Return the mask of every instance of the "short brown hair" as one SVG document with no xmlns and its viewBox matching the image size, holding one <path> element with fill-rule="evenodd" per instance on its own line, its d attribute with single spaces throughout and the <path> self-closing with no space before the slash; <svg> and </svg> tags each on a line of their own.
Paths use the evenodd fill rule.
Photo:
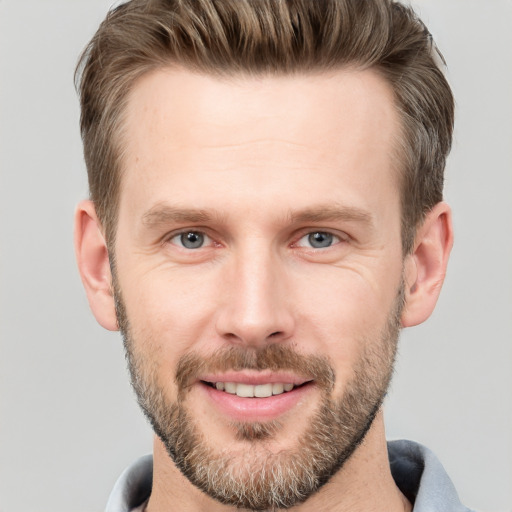
<svg viewBox="0 0 512 512">
<path fill-rule="evenodd" d="M 106 233 L 107 243 L 112 244 L 115 237 L 122 154 L 122 121 L 128 94 L 138 78 L 154 69 L 176 65 L 208 74 L 278 74 L 325 71 L 349 66 L 361 69 L 376 69 L 392 87 L 402 124 L 399 150 L 401 178 L 402 242 L 404 254 L 411 250 L 416 228 L 430 209 L 442 199 L 445 161 L 451 145 L 454 115 L 454 103 L 450 88 L 435 59 L 440 56 L 427 29 L 410 8 L 392 0 L 131 0 L 111 10 L 80 58 L 76 74 L 81 103 L 81 128 L 91 196 Z"/>
</svg>

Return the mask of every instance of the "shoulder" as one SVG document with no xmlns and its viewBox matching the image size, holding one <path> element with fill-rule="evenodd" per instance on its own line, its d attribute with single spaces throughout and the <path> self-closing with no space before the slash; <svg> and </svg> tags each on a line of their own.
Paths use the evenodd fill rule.
<svg viewBox="0 0 512 512">
<path fill-rule="evenodd" d="M 138 459 L 125 470 L 118 479 L 110 495 L 105 512 L 138 512 L 148 499 L 151 492 L 153 473 L 153 459 L 152 455 L 147 455 Z"/>
<path fill-rule="evenodd" d="M 391 471 L 397 485 L 403 493 L 414 505 L 413 512 L 472 512 L 461 503 L 456 490 L 452 482 L 440 462 L 431 450 L 418 443 L 406 440 L 388 441 L 388 451 Z"/>
</svg>

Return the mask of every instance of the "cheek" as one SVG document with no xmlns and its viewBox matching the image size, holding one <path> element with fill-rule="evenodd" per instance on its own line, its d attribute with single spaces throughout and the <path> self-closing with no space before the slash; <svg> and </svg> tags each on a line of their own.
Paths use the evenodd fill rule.
<svg viewBox="0 0 512 512">
<path fill-rule="evenodd" d="M 335 279 L 333 275 L 327 276 L 322 280 L 318 275 L 315 281 L 316 292 L 310 291 L 302 295 L 301 342 L 305 351 L 315 350 L 324 352 L 330 359 L 335 368 L 338 382 L 344 383 L 352 376 L 354 367 L 368 349 L 374 347 L 378 348 L 384 343 L 383 336 L 395 304 L 399 283 L 399 271 L 386 286 L 375 286 L 372 280 L 363 279 L 359 273 L 348 272 L 339 272 Z M 314 339 L 315 347 L 310 343 Z"/>
<path fill-rule="evenodd" d="M 213 286 L 208 286 L 208 281 L 192 273 L 180 273 L 162 269 L 138 275 L 132 270 L 130 279 L 126 279 L 122 285 L 123 297 L 134 340 L 139 344 L 151 345 L 151 351 L 158 351 L 166 360 L 175 359 L 190 349 L 193 344 L 204 337 L 204 333 L 208 330 L 216 302 Z"/>
</svg>

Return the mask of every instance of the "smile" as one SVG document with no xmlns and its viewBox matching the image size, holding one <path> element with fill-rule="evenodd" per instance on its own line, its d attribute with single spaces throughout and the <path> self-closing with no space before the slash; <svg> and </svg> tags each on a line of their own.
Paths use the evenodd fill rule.
<svg viewBox="0 0 512 512">
<path fill-rule="evenodd" d="M 223 376 L 217 375 L 204 376 L 199 381 L 200 386 L 198 387 L 221 414 L 229 419 L 241 422 L 252 421 L 270 421 L 278 418 L 296 407 L 316 388 L 314 380 L 308 380 L 292 374 L 273 375 L 269 374 L 265 375 L 248 372 L 231 372 Z"/>
<path fill-rule="evenodd" d="M 220 391 L 221 391 L 244 398 L 264 398 L 282 394 L 288 392 L 297 387 L 290 383 L 267 383 L 255 385 L 242 383 L 226 382 L 218 382 L 214 383 L 206 383 Z"/>
</svg>

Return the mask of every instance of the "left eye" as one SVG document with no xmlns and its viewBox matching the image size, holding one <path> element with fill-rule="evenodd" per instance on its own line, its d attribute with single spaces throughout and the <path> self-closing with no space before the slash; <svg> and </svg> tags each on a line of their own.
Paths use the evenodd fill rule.
<svg viewBox="0 0 512 512">
<path fill-rule="evenodd" d="M 171 242 L 176 245 L 182 247 L 186 249 L 198 249 L 211 242 L 210 238 L 205 234 L 201 232 L 195 231 L 188 231 L 177 234 L 171 238 Z"/>
<path fill-rule="evenodd" d="M 320 249 L 329 247 L 341 241 L 339 237 L 331 233 L 319 231 L 315 232 L 309 233 L 301 238 L 296 245 L 303 247 L 310 247 L 316 249 Z"/>
</svg>

